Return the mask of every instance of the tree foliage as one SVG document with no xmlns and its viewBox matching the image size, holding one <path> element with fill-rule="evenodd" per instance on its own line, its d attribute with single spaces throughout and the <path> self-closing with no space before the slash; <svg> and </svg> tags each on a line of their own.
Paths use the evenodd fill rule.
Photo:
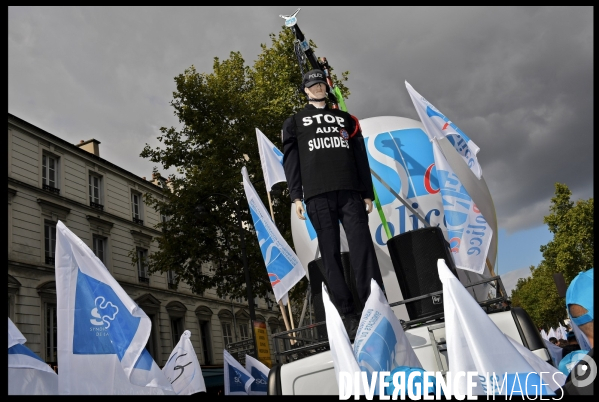
<svg viewBox="0 0 599 402">
<path fill-rule="evenodd" d="M 218 295 L 246 296 L 241 233 L 243 233 L 254 296 L 264 296 L 272 290 L 257 240 L 242 183 L 241 168 L 246 166 L 251 180 L 267 209 L 269 205 L 258 151 L 255 128 L 259 129 L 281 150 L 281 126 L 287 117 L 305 105 L 305 96 L 298 91 L 301 81 L 300 69 L 294 51 L 294 37 L 290 29 L 283 28 L 278 35 L 270 34 L 271 45 L 261 44 L 262 52 L 250 68 L 239 52 L 231 52 L 227 60 L 214 59 L 212 73 L 199 73 L 193 65 L 175 78 L 176 88 L 171 103 L 181 127 L 161 127 L 160 146 L 152 149 L 147 143 L 140 155 L 161 165 L 163 169 L 176 168 L 177 173 L 169 178 L 169 186 L 164 186 L 161 198 L 146 194 L 145 201 L 170 219 L 157 225 L 163 234 L 155 238 L 159 250 L 148 257 L 149 272 L 173 271 L 197 293 L 216 287 Z M 286 184 L 282 183 L 279 194 L 271 193 L 276 225 L 291 246 L 290 201 Z M 348 72 L 344 72 L 339 80 L 335 74 L 331 76 L 347 99 L 349 92 L 343 83 L 347 78 Z M 237 221 L 238 213 L 244 225 L 241 232 Z M 208 214 L 198 214 L 200 204 Z M 303 65 L 304 71 L 311 68 Z M 303 286 L 296 286 L 299 292 Z"/>
<path fill-rule="evenodd" d="M 523 307 L 529 314 L 537 326 L 543 328 L 556 327 L 558 323 L 567 317 L 567 313 L 564 298 L 558 295 L 556 286 L 552 274 L 561 273 L 564 277 L 565 281 L 568 285 L 579 272 L 588 270 L 594 266 L 594 199 L 571 201 L 571 192 L 565 184 L 556 183 L 555 196 L 551 199 L 550 214 L 544 217 L 544 221 L 554 236 L 552 241 L 540 247 L 544 258 L 537 267 L 531 266 L 531 277 L 519 280 L 516 287 L 512 293 L 512 305 Z"/>
</svg>

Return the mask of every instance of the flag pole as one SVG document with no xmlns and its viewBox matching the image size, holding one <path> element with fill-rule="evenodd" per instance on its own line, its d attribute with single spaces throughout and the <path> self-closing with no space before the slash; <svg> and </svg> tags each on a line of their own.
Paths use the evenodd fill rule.
<svg viewBox="0 0 599 402">
<path fill-rule="evenodd" d="M 281 301 L 278 302 L 280 309 L 286 328 L 287 331 L 291 330 L 289 329 L 294 329 L 293 321 L 291 313 L 290 300 L 289 295 L 288 297 L 289 319 L 288 318 L 285 312 L 285 310 Z M 269 205 L 272 220 L 276 225 L 275 221 L 273 208 L 270 193 L 270 191 L 267 191 L 267 194 Z M 291 326 L 289 322 L 289 321 L 291 321 Z"/>
</svg>

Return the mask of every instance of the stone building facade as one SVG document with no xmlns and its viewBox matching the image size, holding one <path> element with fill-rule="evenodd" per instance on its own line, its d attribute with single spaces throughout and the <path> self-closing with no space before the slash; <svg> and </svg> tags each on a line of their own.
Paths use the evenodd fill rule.
<svg viewBox="0 0 599 402">
<path fill-rule="evenodd" d="M 100 142 L 94 139 L 72 144 L 9 113 L 8 118 L 8 315 L 27 339 L 27 346 L 49 363 L 56 364 L 56 296 L 54 258 L 56 223 L 60 220 L 92 249 L 123 288 L 152 320 L 152 332 L 147 347 L 157 364 L 163 366 L 184 330 L 191 330 L 191 339 L 202 366 L 222 366 L 224 343 L 238 341 L 250 337 L 248 306 L 245 300 L 220 299 L 212 289 L 202 295 L 194 294 L 186 283 L 176 284 L 175 276 L 169 273 L 148 275 L 142 264 L 132 265 L 130 252 L 145 256 L 157 250 L 152 238 L 162 233 L 154 228 L 161 218 L 158 212 L 143 204 L 143 193 L 160 194 L 160 180 L 148 181 L 100 157 Z M 270 304 L 270 300 L 256 299 L 256 317 L 267 324 L 272 362 L 274 349 L 271 333 L 284 330 L 278 306 Z"/>
</svg>

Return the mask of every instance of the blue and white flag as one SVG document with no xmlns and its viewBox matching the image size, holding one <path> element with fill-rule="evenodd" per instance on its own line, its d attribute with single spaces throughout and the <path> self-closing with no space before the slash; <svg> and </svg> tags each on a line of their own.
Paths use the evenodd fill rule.
<svg viewBox="0 0 599 402">
<path fill-rule="evenodd" d="M 243 166 L 242 171 L 244 189 L 252 217 L 254 225 L 268 275 L 277 303 L 283 298 L 292 287 L 304 277 L 306 271 L 301 262 L 295 253 L 287 243 L 273 222 L 268 212 L 250 181 L 248 176 L 247 169 Z"/>
<path fill-rule="evenodd" d="M 352 347 L 342 321 L 336 308 L 330 300 L 326 287 L 323 282 L 323 302 L 325 309 L 327 330 L 337 381 L 345 388 L 339 390 L 345 394 L 355 394 L 356 390 L 348 390 L 345 379 L 352 378 L 357 390 L 371 400 L 371 395 L 381 395 L 385 391 L 379 389 L 380 380 L 372 381 L 373 372 L 383 373 L 388 372 L 387 377 L 393 369 L 401 366 L 422 369 L 422 365 L 415 353 L 399 321 L 390 307 L 381 289 L 375 281 L 371 279 L 371 290 L 370 295 L 364 307 L 356 335 Z M 365 372 L 370 381 L 368 385 L 359 382 L 355 384 L 355 373 Z"/>
<path fill-rule="evenodd" d="M 445 330 L 449 371 L 456 375 L 463 372 L 479 372 L 473 379 L 476 385 L 473 390 L 472 395 L 512 395 L 553 395 L 552 391 L 545 386 L 549 379 L 545 377 L 543 379 L 483 310 L 477 302 L 449 269 L 443 259 L 438 259 L 438 274 L 443 286 Z M 453 386 L 449 394 L 463 396 L 468 394 L 467 376 L 463 376 L 459 379 L 452 382 Z"/>
<path fill-rule="evenodd" d="M 437 140 L 433 139 L 432 143 L 436 169 L 445 217 L 449 245 L 456 267 L 462 269 L 472 271 L 479 274 L 483 274 L 489 248 L 493 234 L 493 230 L 473 201 L 455 173 L 447 162 L 438 145 Z"/>
<path fill-rule="evenodd" d="M 26 339 L 14 324 L 10 318 L 8 318 L 8 395 L 58 395 L 58 375 L 36 354 L 24 345 Z"/>
<path fill-rule="evenodd" d="M 57 227 L 55 270 L 56 270 L 58 360 L 60 364 L 59 389 L 60 394 L 175 394 L 172 387 L 145 347 L 150 336 L 151 320 L 123 289 L 89 247 L 59 220 Z"/>
<path fill-rule="evenodd" d="M 224 366 L 224 381 L 225 395 L 249 395 L 251 386 L 255 380 L 253 376 L 226 350 L 223 350 Z"/>
<path fill-rule="evenodd" d="M 423 368 L 414 351 L 399 321 L 390 307 L 382 291 L 375 280 L 371 280 L 371 290 L 370 295 L 364 306 L 359 325 L 353 345 L 354 355 L 361 371 L 366 372 L 371 379 L 374 372 L 389 372 L 400 366 L 406 366 L 412 368 Z M 385 391 L 379 389 L 380 382 L 376 380 L 374 390 L 375 395 L 380 395 Z"/>
<path fill-rule="evenodd" d="M 451 143 L 467 164 L 478 179 L 482 177 L 482 169 L 478 161 L 476 156 L 480 149 L 474 142 L 453 123 L 421 95 L 406 81 L 405 84 L 420 118 L 430 139 L 446 137 Z"/>
<path fill-rule="evenodd" d="M 247 371 L 255 380 L 251 385 L 249 393 L 251 395 L 267 395 L 267 386 L 268 382 L 269 368 L 264 364 L 258 360 L 249 355 L 246 355 L 245 362 L 245 367 Z"/>
<path fill-rule="evenodd" d="M 206 392 L 206 387 L 202 372 L 197 356 L 190 339 L 192 333 L 186 329 L 181 336 L 179 341 L 171 353 L 167 362 L 162 369 L 163 372 L 172 386 L 177 395 L 189 395 L 200 392 Z"/>
<path fill-rule="evenodd" d="M 256 131 L 258 147 L 266 188 L 270 192 L 274 184 L 281 182 L 286 182 L 286 178 L 283 166 L 283 153 L 256 127 Z"/>
</svg>

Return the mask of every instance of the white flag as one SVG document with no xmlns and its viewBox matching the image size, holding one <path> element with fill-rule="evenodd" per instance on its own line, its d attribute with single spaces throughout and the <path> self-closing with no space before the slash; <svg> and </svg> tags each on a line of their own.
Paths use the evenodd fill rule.
<svg viewBox="0 0 599 402">
<path fill-rule="evenodd" d="M 223 350 L 224 366 L 224 381 L 225 395 L 249 395 L 251 385 L 255 380 L 247 370 L 226 350 Z"/>
<path fill-rule="evenodd" d="M 57 301 L 58 359 L 60 363 L 59 392 L 63 394 L 174 394 L 172 387 L 145 347 L 151 332 L 151 321 L 142 309 L 131 299 L 87 245 L 59 221 L 56 228 L 56 285 Z"/>
<path fill-rule="evenodd" d="M 267 395 L 267 387 L 269 372 L 269 368 L 264 364 L 258 360 L 249 355 L 246 355 L 245 363 L 247 372 L 256 380 L 251 384 L 249 395 Z"/>
<path fill-rule="evenodd" d="M 557 331 L 558 337 L 557 335 L 558 340 L 560 339 L 567 340 L 567 331 L 565 327 L 560 323 L 559 324 Z"/>
<path fill-rule="evenodd" d="M 529 349 L 525 347 L 507 335 L 505 335 L 512 344 L 531 366 L 536 373 L 543 373 L 543 382 L 547 384 L 550 389 L 555 392 L 565 383 L 566 377 L 560 370 L 543 360 Z"/>
<path fill-rule="evenodd" d="M 266 268 L 277 304 L 283 298 L 292 287 L 304 277 L 306 271 L 301 262 L 293 250 L 287 243 L 272 220 L 268 212 L 250 181 L 248 175 L 247 170 L 244 166 L 242 169 L 243 183 L 246 196 Z"/>
<path fill-rule="evenodd" d="M 480 274 L 484 273 L 486 259 L 493 234 L 493 230 L 476 206 L 457 176 L 450 167 L 440 150 L 435 138 L 432 142 L 436 169 L 445 217 L 450 248 L 456 267 L 462 269 L 472 271 Z"/>
<path fill-rule="evenodd" d="M 346 331 L 342 320 L 337 309 L 331 301 L 328 292 L 328 290 L 323 281 L 322 286 L 322 296 L 326 319 L 326 328 L 337 381 L 337 390 L 341 382 L 348 384 L 339 377 L 342 377 L 354 379 L 354 374 L 361 371 L 353 352 L 353 348 Z M 359 393 L 361 396 L 365 393 L 360 385 L 356 393 L 354 389 L 350 389 L 342 393 L 347 395 Z"/>
<path fill-rule="evenodd" d="M 562 355 L 562 348 L 554 344 L 546 339 L 543 339 L 544 344 L 550 355 L 553 363 L 554 367 L 559 367 L 559 364 L 563 356 Z"/>
<path fill-rule="evenodd" d="M 541 329 L 540 333 L 543 339 L 547 340 L 550 338 L 547 335 L 547 334 L 544 329 Z"/>
<path fill-rule="evenodd" d="M 26 339 L 14 324 L 10 318 L 8 318 L 8 395 L 58 395 L 58 375 L 36 354 L 24 345 Z"/>
<path fill-rule="evenodd" d="M 196 353 L 190 340 L 191 334 L 190 330 L 185 330 L 181 336 L 179 341 L 171 353 L 167 362 L 162 369 L 163 372 L 172 386 L 177 395 L 189 395 L 200 392 L 206 392 L 206 387 L 201 368 Z"/>
<path fill-rule="evenodd" d="M 428 135 L 431 139 L 435 138 L 442 138 L 446 137 L 452 144 L 479 180 L 482 175 L 482 170 L 476 156 L 480 148 L 453 123 L 421 95 L 406 81 L 405 84 L 416 109 Z"/>
<path fill-rule="evenodd" d="M 264 179 L 267 191 L 271 191 L 274 184 L 281 182 L 286 182 L 286 178 L 283 166 L 283 154 L 257 127 L 256 129 L 257 141 Z"/>
<path fill-rule="evenodd" d="M 541 389 L 544 396 L 554 394 L 541 383 L 541 378 L 527 361 L 482 309 L 457 278 L 449 269 L 443 259 L 438 259 L 439 277 L 443 285 L 445 330 L 446 336 L 449 371 L 456 375 L 461 372 L 478 372 L 478 376 L 474 377 L 476 386 L 473 390 L 473 395 L 498 394 L 505 395 L 506 391 L 510 396 L 513 389 L 522 390 L 515 395 L 539 395 Z M 464 375 L 457 385 L 454 381 L 452 395 L 467 395 L 467 380 Z M 547 378 L 543 378 L 543 384 L 547 383 Z M 501 392 L 494 384 L 502 388 Z"/>
</svg>

